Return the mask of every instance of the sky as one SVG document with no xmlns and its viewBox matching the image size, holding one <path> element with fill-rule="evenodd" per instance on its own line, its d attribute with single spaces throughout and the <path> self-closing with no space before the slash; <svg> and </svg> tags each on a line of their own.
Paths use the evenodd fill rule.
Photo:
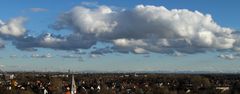
<svg viewBox="0 0 240 94">
<path fill-rule="evenodd" d="M 165 0 L 70 0 L 59 0 L 54 2 L 49 0 L 2 0 L 0 4 L 0 69 L 4 71 L 60 71 L 65 72 L 69 70 L 78 71 L 116 72 L 121 71 L 167 71 L 171 72 L 184 71 L 198 71 L 221 72 L 240 72 L 240 45 L 239 20 L 240 14 L 238 11 L 240 1 L 236 0 L 197 0 L 193 1 Z"/>
</svg>

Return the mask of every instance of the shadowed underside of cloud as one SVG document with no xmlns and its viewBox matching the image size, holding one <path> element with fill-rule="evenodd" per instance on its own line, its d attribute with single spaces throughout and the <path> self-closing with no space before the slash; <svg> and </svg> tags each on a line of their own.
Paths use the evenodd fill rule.
<svg viewBox="0 0 240 94">
<path fill-rule="evenodd" d="M 34 48 L 50 48 L 54 49 L 69 50 L 76 50 L 81 48 L 82 49 L 87 49 L 89 48 L 96 43 L 96 40 L 92 39 L 88 38 L 90 37 L 80 35 L 78 34 L 72 34 L 68 36 L 54 35 L 53 35 L 49 33 L 45 33 L 47 34 L 43 34 L 37 37 L 29 36 L 27 36 L 19 38 L 14 41 L 13 42 L 14 46 L 15 44 L 17 48 L 23 50 L 37 50 Z"/>
<path fill-rule="evenodd" d="M 111 44 L 111 47 L 107 47 L 106 49 L 97 49 L 91 52 L 94 54 L 103 54 L 115 52 L 125 53 L 146 54 L 150 52 L 157 53 L 163 53 L 172 54 L 176 52 L 183 53 L 189 53 L 189 54 L 209 51 L 224 50 L 239 50 L 240 44 L 239 34 L 229 28 L 219 26 L 216 22 L 214 22 L 210 14 L 204 14 L 197 11 L 190 11 L 186 9 L 172 9 L 170 10 L 162 6 L 138 5 L 133 9 L 127 10 L 114 10 L 107 6 L 99 6 L 96 8 L 91 8 L 79 6 L 75 7 L 69 11 L 61 15 L 51 27 L 56 30 L 68 29 L 71 33 L 71 34 L 63 36 L 64 35 L 43 34 L 36 37 L 25 35 L 26 36 L 18 37 L 27 31 L 22 26 L 23 21 L 12 20 L 4 24 L 1 20 L 0 27 L 0 32 L 1 36 L 6 35 L 14 36 L 13 44 L 19 49 L 24 50 L 33 50 L 36 48 L 48 48 L 66 50 L 88 49 L 96 45 L 98 42 Z M 1 48 L 1 41 L 0 46 Z"/>
</svg>

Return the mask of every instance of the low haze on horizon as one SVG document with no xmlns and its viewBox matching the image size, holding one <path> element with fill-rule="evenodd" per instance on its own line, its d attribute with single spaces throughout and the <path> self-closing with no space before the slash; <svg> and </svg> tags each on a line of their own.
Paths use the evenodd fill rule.
<svg viewBox="0 0 240 94">
<path fill-rule="evenodd" d="M 33 1 L 35 0 L 3 0 L 0 4 L 1 8 L 0 21 L 0 69 L 4 71 L 66 71 L 70 69 L 74 71 L 169 71 L 173 72 L 178 71 L 199 71 L 222 72 L 240 72 L 240 41 L 239 22 L 240 13 L 238 13 L 239 5 L 240 1 L 234 0 L 227 1 L 221 0 L 182 1 L 176 0 L 166 1 L 168 0 L 127 0 L 124 1 L 118 0 L 59 0 L 54 2 L 49 0 Z"/>
</svg>

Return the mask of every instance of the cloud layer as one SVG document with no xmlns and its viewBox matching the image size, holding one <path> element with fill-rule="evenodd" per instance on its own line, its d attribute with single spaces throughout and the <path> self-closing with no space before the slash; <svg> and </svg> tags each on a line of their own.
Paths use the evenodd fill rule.
<svg viewBox="0 0 240 94">
<path fill-rule="evenodd" d="M 19 36 L 23 35 L 27 30 L 21 26 L 26 21 L 22 18 L 13 19 L 4 24 L 1 20 L 0 27 L 0 35 L 7 35 L 16 37 L 13 43 L 16 47 L 22 50 L 34 50 L 37 48 L 48 48 L 66 50 L 89 49 L 99 43 L 105 43 L 110 44 L 105 48 L 97 49 L 91 52 L 94 54 L 102 54 L 116 52 L 125 53 L 146 54 L 151 52 L 154 53 L 163 53 L 172 54 L 176 52 L 183 53 L 195 53 L 220 50 L 238 50 L 240 45 L 239 39 L 239 34 L 229 28 L 219 26 L 213 19 L 210 14 L 206 14 L 196 11 L 192 11 L 185 9 L 168 9 L 162 6 L 138 5 L 135 8 L 127 10 L 114 10 L 107 6 L 99 6 L 95 8 L 91 8 L 80 6 L 75 7 L 69 11 L 59 16 L 56 22 L 50 27 L 56 30 L 60 30 L 64 29 L 72 32 L 68 35 L 43 34 L 36 37 L 27 35 L 20 37 Z"/>
<path fill-rule="evenodd" d="M 218 24 L 214 22 L 210 14 L 203 14 L 197 11 L 190 11 L 186 9 L 175 9 L 169 10 L 162 6 L 151 6 L 137 5 L 134 9 L 130 10 L 126 10 L 116 11 L 106 6 L 101 6 L 95 9 L 85 8 L 87 7 L 76 7 L 61 16 L 59 20 L 55 23 L 54 27 L 56 30 L 63 29 L 70 29 L 73 33 L 77 34 L 86 35 L 94 39 L 97 39 L 98 42 L 107 42 L 112 44 L 114 51 L 126 53 L 130 52 L 137 53 L 144 53 L 148 52 L 165 53 L 174 52 L 176 51 L 184 53 L 189 53 L 204 52 L 209 50 L 224 49 L 231 49 L 235 47 L 237 39 L 236 39 L 232 29 L 219 26 Z"/>
</svg>

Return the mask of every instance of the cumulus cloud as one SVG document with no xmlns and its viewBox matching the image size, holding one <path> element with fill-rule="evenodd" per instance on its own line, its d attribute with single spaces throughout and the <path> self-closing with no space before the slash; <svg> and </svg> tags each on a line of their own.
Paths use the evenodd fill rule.
<svg viewBox="0 0 240 94">
<path fill-rule="evenodd" d="M 233 31 L 232 29 L 219 26 L 218 24 L 214 22 L 210 14 L 203 14 L 197 11 L 190 11 L 186 9 L 174 9 L 170 10 L 162 6 L 150 6 L 138 5 L 132 10 L 119 11 L 115 11 L 110 8 L 106 6 L 101 6 L 95 9 L 92 9 L 84 7 L 76 7 L 60 17 L 61 19 L 55 23 L 55 27 L 62 28 L 69 28 L 75 31 L 74 33 L 87 34 L 92 34 L 94 38 L 96 38 L 100 41 L 111 41 L 114 47 L 113 48 L 119 52 L 123 52 L 144 53 L 148 51 L 153 52 L 174 52 L 173 50 L 180 52 L 186 53 L 203 52 L 207 50 L 214 49 L 230 49 L 234 47 L 236 40 L 233 36 Z"/>
<path fill-rule="evenodd" d="M 48 9 L 42 8 L 30 8 L 30 11 L 35 12 L 44 12 L 48 11 Z"/>
<path fill-rule="evenodd" d="M 101 33 L 107 32 L 111 32 L 117 24 L 115 21 L 111 21 L 111 15 L 113 11 L 108 7 L 106 6 L 102 6 L 96 9 L 91 9 L 83 7 L 76 7 L 72 9 L 72 10 L 67 13 L 62 15 L 59 20 L 59 22 L 54 25 L 56 29 L 64 28 L 64 26 L 71 26 L 71 28 L 73 28 L 77 30 L 77 32 L 92 34 L 96 34 L 97 35 Z"/>
<path fill-rule="evenodd" d="M 16 17 L 18 18 L 13 18 L 8 21 L 5 23 L 4 22 L 0 20 L 0 35 L 5 36 L 11 36 L 18 37 L 23 35 L 26 31 L 26 30 L 23 25 L 25 23 L 26 19 L 27 18 L 21 17 Z"/>
<path fill-rule="evenodd" d="M 95 45 L 99 42 L 111 44 L 111 46 L 106 49 L 98 49 L 91 52 L 93 56 L 94 55 L 114 52 L 127 53 L 144 54 L 152 52 L 155 53 L 170 53 L 174 54 L 175 52 L 182 53 L 196 53 L 209 51 L 222 50 L 226 49 L 229 50 L 235 49 L 236 50 L 240 49 L 239 35 L 233 29 L 222 27 L 215 22 L 210 14 L 204 14 L 198 11 L 192 11 L 185 9 L 168 9 L 163 6 L 137 5 L 135 8 L 127 10 L 114 10 L 107 6 L 98 6 L 95 8 L 91 8 L 80 6 L 75 7 L 69 11 L 61 15 L 55 23 L 51 27 L 56 30 L 60 30 L 65 29 L 71 31 L 71 34 L 65 36 L 49 34 L 44 34 L 37 37 L 26 36 L 15 41 L 13 43 L 17 48 L 22 49 L 32 49 L 40 47 L 56 49 L 68 50 L 89 49 Z"/>
</svg>

